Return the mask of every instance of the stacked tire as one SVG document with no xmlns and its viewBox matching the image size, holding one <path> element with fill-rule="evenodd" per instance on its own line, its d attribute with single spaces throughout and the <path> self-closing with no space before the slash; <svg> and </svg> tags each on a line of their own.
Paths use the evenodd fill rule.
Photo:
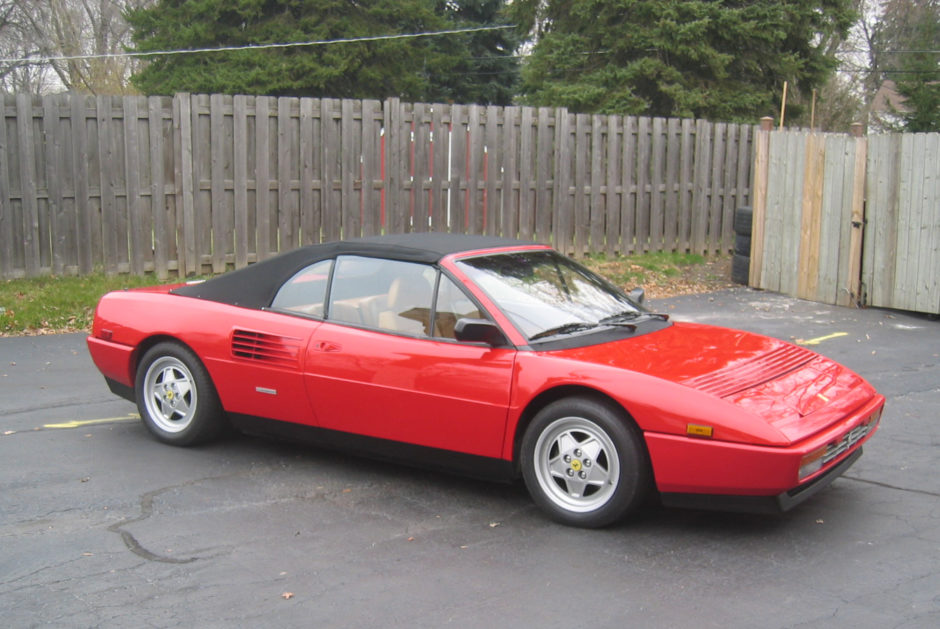
<svg viewBox="0 0 940 629">
<path fill-rule="evenodd" d="M 732 261 L 732 282 L 747 285 L 749 280 L 752 220 L 752 207 L 743 206 L 735 209 L 733 226 L 735 234 L 734 249 Z"/>
</svg>

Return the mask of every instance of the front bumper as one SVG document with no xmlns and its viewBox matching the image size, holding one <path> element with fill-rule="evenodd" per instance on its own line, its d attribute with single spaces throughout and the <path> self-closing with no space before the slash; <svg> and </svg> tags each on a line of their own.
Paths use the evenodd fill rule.
<svg viewBox="0 0 940 629">
<path fill-rule="evenodd" d="M 789 510 L 808 499 L 829 485 L 851 467 L 862 454 L 862 449 L 860 446 L 844 459 L 821 474 L 794 488 L 773 496 L 755 496 L 673 493 L 669 492 L 660 494 L 663 506 L 706 510 L 713 510 L 746 513 L 760 513 L 767 514 L 784 512 Z"/>
</svg>

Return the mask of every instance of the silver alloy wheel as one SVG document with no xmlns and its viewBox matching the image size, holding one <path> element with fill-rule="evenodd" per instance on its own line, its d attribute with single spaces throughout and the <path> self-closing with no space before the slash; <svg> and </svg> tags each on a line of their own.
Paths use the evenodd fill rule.
<svg viewBox="0 0 940 629">
<path fill-rule="evenodd" d="M 168 433 L 177 433 L 186 429 L 192 422 L 197 406 L 197 392 L 192 373 L 182 361 L 172 356 L 162 356 L 154 361 L 149 367 L 144 377 L 143 392 L 147 412 L 156 427 Z"/>
<path fill-rule="evenodd" d="M 552 422 L 539 436 L 534 449 L 534 472 L 544 495 L 559 507 L 568 511 L 580 513 L 593 511 L 605 505 L 612 497 L 618 486 L 620 475 L 620 461 L 616 447 L 606 431 L 592 421 L 581 417 L 563 417 Z"/>
</svg>

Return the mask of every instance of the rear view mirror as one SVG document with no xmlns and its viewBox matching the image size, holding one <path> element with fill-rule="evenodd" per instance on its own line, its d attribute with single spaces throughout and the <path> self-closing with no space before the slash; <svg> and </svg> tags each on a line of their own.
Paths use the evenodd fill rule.
<svg viewBox="0 0 940 629">
<path fill-rule="evenodd" d="M 496 324 L 488 320 L 482 319 L 461 318 L 456 323 L 454 330 L 456 339 L 461 342 L 484 343 L 492 347 L 498 347 L 507 345 L 508 341 L 502 332 Z"/>
<path fill-rule="evenodd" d="M 639 305 L 643 304 L 645 300 L 645 290 L 641 287 L 636 287 L 630 291 L 627 296 L 630 300 Z"/>
</svg>

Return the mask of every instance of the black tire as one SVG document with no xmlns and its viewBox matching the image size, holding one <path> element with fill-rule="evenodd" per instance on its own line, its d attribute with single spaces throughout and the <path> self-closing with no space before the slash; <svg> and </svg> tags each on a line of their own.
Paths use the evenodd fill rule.
<svg viewBox="0 0 940 629">
<path fill-rule="evenodd" d="M 749 281 L 750 257 L 738 254 L 734 254 L 732 260 L 732 269 L 731 273 L 733 282 L 740 284 L 748 285 Z"/>
<path fill-rule="evenodd" d="M 751 246 L 751 236 L 749 235 L 736 234 L 734 242 L 734 253 L 744 256 L 750 256 Z"/>
<path fill-rule="evenodd" d="M 750 236 L 752 232 L 752 226 L 753 212 L 751 207 L 747 206 L 742 206 L 735 209 L 733 229 L 736 234 Z"/>
<path fill-rule="evenodd" d="M 591 528 L 603 527 L 619 521 L 643 502 L 649 490 L 652 476 L 647 452 L 638 429 L 622 410 L 609 403 L 589 398 L 573 397 L 554 401 L 538 413 L 524 435 L 521 448 L 521 466 L 527 488 L 535 503 L 553 520 L 567 525 Z"/>
<path fill-rule="evenodd" d="M 191 350 L 175 342 L 162 342 L 149 349 L 144 355 L 138 367 L 135 385 L 137 404 L 143 423 L 155 438 L 164 443 L 180 446 L 190 446 L 207 442 L 219 436 L 225 426 L 225 420 L 216 390 L 203 364 Z"/>
</svg>

